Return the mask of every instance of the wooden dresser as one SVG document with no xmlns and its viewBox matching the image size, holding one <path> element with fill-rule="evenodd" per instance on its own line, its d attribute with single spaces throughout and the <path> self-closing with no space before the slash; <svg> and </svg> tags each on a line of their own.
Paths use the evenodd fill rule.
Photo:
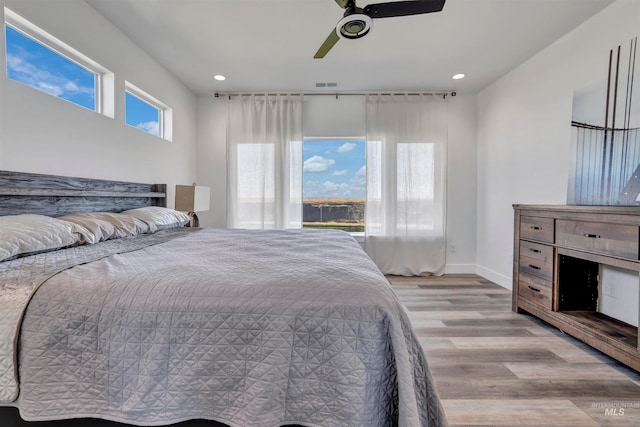
<svg viewBox="0 0 640 427">
<path fill-rule="evenodd" d="M 601 266 L 615 267 L 636 275 L 640 284 L 640 207 L 564 206 L 514 205 L 515 223 L 513 289 L 513 310 L 517 312 L 527 312 L 555 326 L 640 372 L 640 354 L 638 328 L 599 312 L 598 307 L 600 271 Z M 622 295 L 618 297 L 640 299 L 640 293 L 637 285 L 632 295 Z"/>
</svg>

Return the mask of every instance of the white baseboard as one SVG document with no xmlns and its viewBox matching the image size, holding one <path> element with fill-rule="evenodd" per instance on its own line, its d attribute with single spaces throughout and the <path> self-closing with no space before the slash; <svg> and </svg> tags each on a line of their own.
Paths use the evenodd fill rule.
<svg viewBox="0 0 640 427">
<path fill-rule="evenodd" d="M 512 278 L 496 272 L 494 271 L 478 265 L 476 265 L 475 273 L 507 289 L 512 290 Z"/>
<path fill-rule="evenodd" d="M 444 271 L 444 274 L 476 274 L 476 264 L 446 264 Z"/>
</svg>

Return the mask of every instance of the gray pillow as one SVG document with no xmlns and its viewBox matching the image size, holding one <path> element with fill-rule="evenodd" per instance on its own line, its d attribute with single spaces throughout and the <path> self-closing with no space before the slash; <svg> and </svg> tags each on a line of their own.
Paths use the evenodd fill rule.
<svg viewBox="0 0 640 427">
<path fill-rule="evenodd" d="M 151 233 L 157 231 L 157 227 L 144 221 L 142 221 L 130 215 L 125 215 L 120 213 L 100 212 L 72 214 L 59 217 L 58 219 L 70 222 L 86 228 L 93 236 L 93 240 L 88 243 L 96 243 L 111 239 L 134 236 L 138 234 Z"/>
<path fill-rule="evenodd" d="M 184 226 L 186 224 L 190 221 L 190 217 L 185 213 L 168 208 L 152 206 L 125 211 L 121 214 L 127 214 L 153 225 L 159 229 L 178 227 Z"/>
</svg>

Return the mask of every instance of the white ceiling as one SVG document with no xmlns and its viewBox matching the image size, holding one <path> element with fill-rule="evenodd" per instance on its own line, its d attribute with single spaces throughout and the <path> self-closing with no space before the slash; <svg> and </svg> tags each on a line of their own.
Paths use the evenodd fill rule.
<svg viewBox="0 0 640 427">
<path fill-rule="evenodd" d="M 315 87 L 315 82 L 338 82 L 338 91 L 417 90 L 455 90 L 461 92 L 475 92 L 484 88 L 610 4 L 614 0 L 447 0 L 443 12 L 416 16 L 376 19 L 370 34 L 359 40 L 340 40 L 324 59 L 313 59 L 313 55 L 342 16 L 343 10 L 332 0 L 85 0 L 197 94 L 238 91 L 324 91 Z M 224 74 L 228 80 L 219 83 L 212 78 L 216 74 Z M 466 79 L 453 81 L 451 75 L 465 72 Z M 360 7 L 383 0 L 357 0 Z"/>
</svg>

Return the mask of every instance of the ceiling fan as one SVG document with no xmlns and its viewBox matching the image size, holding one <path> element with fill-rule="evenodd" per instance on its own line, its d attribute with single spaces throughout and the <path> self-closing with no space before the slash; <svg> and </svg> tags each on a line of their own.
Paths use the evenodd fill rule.
<svg viewBox="0 0 640 427">
<path fill-rule="evenodd" d="M 373 24 L 373 19 L 404 16 L 438 12 L 442 11 L 446 0 L 419 0 L 387 2 L 367 5 L 364 9 L 357 7 L 354 0 L 334 0 L 338 5 L 345 10 L 343 18 L 337 23 L 336 27 L 329 35 L 316 53 L 314 58 L 318 59 L 323 58 L 330 50 L 341 38 L 348 39 L 355 39 L 360 38 L 368 34 Z"/>
</svg>

